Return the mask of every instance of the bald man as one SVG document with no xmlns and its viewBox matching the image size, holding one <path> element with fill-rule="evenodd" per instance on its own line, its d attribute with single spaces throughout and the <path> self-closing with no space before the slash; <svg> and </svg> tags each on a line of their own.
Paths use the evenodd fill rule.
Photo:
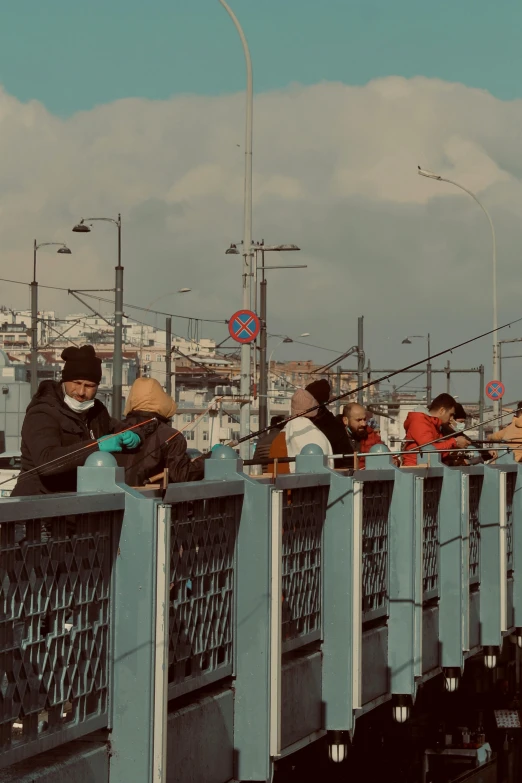
<svg viewBox="0 0 522 783">
<path fill-rule="evenodd" d="M 367 413 L 363 406 L 356 403 L 350 403 L 344 406 L 341 417 L 351 443 L 353 453 L 361 454 L 369 452 L 372 446 L 383 442 L 378 434 L 372 428 L 367 425 Z M 366 461 L 364 457 L 359 457 L 357 463 L 358 469 L 365 469 L 366 465 Z"/>
</svg>

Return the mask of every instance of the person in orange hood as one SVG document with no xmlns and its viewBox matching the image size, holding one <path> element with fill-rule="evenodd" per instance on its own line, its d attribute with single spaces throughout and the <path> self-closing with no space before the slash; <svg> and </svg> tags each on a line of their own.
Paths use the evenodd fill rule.
<svg viewBox="0 0 522 783">
<path fill-rule="evenodd" d="M 463 449 L 469 446 L 470 441 L 463 435 L 458 435 L 440 440 L 442 426 L 449 423 L 454 415 L 457 402 L 451 395 L 444 393 L 435 398 L 428 409 L 423 408 L 409 413 L 404 423 L 406 435 L 403 451 L 411 451 L 420 446 L 431 444 L 440 452 L 443 460 L 448 457 L 448 449 Z M 417 465 L 419 452 L 415 451 L 403 456 L 402 465 L 409 467 Z"/>
</svg>

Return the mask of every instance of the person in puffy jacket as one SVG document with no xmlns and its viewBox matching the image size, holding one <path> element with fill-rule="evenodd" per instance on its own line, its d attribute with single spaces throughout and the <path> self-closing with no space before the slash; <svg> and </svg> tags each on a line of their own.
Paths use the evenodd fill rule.
<svg viewBox="0 0 522 783">
<path fill-rule="evenodd" d="M 444 393 L 435 398 L 428 409 L 424 408 L 409 413 L 404 423 L 406 436 L 402 451 L 412 451 L 412 453 L 404 455 L 402 461 L 403 466 L 409 467 L 417 465 L 419 453 L 418 447 L 430 444 L 440 451 L 443 461 L 449 457 L 448 449 L 464 449 L 468 447 L 470 442 L 465 436 L 461 435 L 452 436 L 439 440 L 442 436 L 442 427 L 450 422 L 454 415 L 457 402 L 451 395 Z"/>
<path fill-rule="evenodd" d="M 522 402 L 519 402 L 512 421 L 508 426 L 496 432 L 489 436 L 489 440 L 493 442 L 504 441 L 508 441 L 514 443 L 520 443 L 520 447 L 514 448 L 513 451 L 515 460 L 518 462 L 522 462 Z"/>
<path fill-rule="evenodd" d="M 344 406 L 342 413 L 337 417 L 342 423 L 345 428 L 350 441 L 351 453 L 360 455 L 369 452 L 372 446 L 383 442 L 380 436 L 372 427 L 368 426 L 367 419 L 367 413 L 363 406 L 357 403 L 350 403 Z M 364 457 L 358 457 L 357 464 L 357 469 L 366 469 L 366 462 Z M 351 463 L 348 467 L 355 468 L 355 461 L 352 457 Z"/>
<path fill-rule="evenodd" d="M 43 381 L 27 409 L 21 432 L 21 471 L 11 496 L 15 497 L 77 491 L 77 468 L 83 465 L 87 457 L 96 450 L 118 453 L 127 448 L 134 448 L 141 442 L 138 434 L 133 431 L 117 433 L 124 428 L 121 422 L 112 418 L 104 405 L 95 398 L 102 375 L 101 360 L 96 355 L 92 345 L 66 348 L 61 355 L 65 362 L 61 382 Z"/>
<path fill-rule="evenodd" d="M 316 399 L 305 389 L 298 389 L 294 394 L 291 401 L 291 415 L 297 417 L 287 422 L 282 431 L 275 438 L 270 449 L 270 458 L 295 457 L 300 454 L 303 447 L 309 444 L 316 444 L 320 446 L 324 454 L 331 456 L 333 452 L 329 440 L 316 425 L 317 409 L 307 412 L 318 404 Z M 282 463 L 278 468 L 279 473 L 295 473 L 295 462 L 293 463 Z M 269 472 L 273 470 L 273 462 L 269 466 Z"/>
<path fill-rule="evenodd" d="M 158 381 L 152 378 L 138 378 L 131 387 L 125 410 L 125 427 L 142 424 L 139 429 L 143 442 L 134 451 L 115 455 L 119 465 L 125 468 L 125 481 L 130 486 L 136 487 L 143 486 L 147 480 L 168 469 L 168 483 L 175 483 L 200 480 L 204 478 L 204 458 L 200 457 L 192 460 L 187 453 L 187 441 L 183 434 L 170 426 L 169 421 L 176 411 L 177 407 L 176 403 L 163 389 Z"/>
<path fill-rule="evenodd" d="M 314 420 L 315 424 L 318 428 L 326 437 L 331 445 L 332 453 L 338 455 L 353 454 L 353 449 L 345 427 L 342 421 L 337 417 L 326 407 L 331 395 L 331 388 L 329 382 L 325 379 L 319 379 L 305 386 L 305 390 L 311 394 L 317 401 L 321 405 Z M 347 468 L 352 467 L 353 460 L 349 458 L 339 458 L 335 460 L 335 468 Z"/>
</svg>

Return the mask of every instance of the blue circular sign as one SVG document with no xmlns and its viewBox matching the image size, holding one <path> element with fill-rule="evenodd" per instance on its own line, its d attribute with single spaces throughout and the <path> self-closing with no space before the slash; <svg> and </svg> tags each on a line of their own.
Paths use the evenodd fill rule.
<svg viewBox="0 0 522 783">
<path fill-rule="evenodd" d="M 501 400 L 505 393 L 505 388 L 502 382 L 497 380 L 489 381 L 486 387 L 486 394 L 488 398 L 494 401 Z"/>
<path fill-rule="evenodd" d="M 253 342 L 258 336 L 260 329 L 260 322 L 258 317 L 253 311 L 247 310 L 240 310 L 233 315 L 228 323 L 230 336 L 236 341 L 243 344 Z"/>
</svg>

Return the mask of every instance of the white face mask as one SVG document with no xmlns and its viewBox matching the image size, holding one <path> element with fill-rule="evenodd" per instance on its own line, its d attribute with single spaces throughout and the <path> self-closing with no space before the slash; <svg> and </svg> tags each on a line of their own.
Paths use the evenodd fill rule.
<svg viewBox="0 0 522 783">
<path fill-rule="evenodd" d="M 75 412 L 81 413 L 86 411 L 92 408 L 95 403 L 95 399 L 83 401 L 79 401 L 71 397 L 66 393 L 64 387 L 64 402 L 69 408 Z"/>
<path fill-rule="evenodd" d="M 465 422 L 454 422 L 453 427 L 455 431 L 463 431 L 465 428 Z"/>
</svg>

